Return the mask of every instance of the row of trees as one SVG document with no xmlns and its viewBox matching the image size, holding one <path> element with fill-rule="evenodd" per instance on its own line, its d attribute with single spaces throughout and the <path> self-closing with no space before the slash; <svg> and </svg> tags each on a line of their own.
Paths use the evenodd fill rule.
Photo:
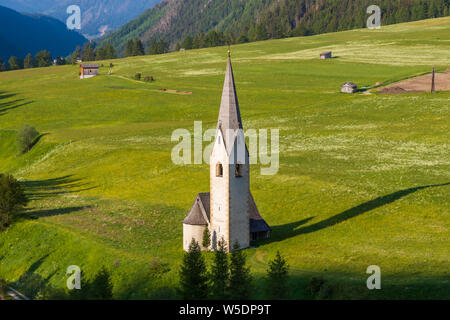
<svg viewBox="0 0 450 320">
<path fill-rule="evenodd" d="M 101 47 L 97 48 L 95 42 L 89 42 L 84 45 L 83 48 L 79 47 L 72 53 L 70 60 L 71 64 L 76 64 L 79 59 L 83 61 L 92 61 L 101 60 L 114 59 L 117 57 L 115 48 L 111 44 L 107 44 Z"/>
<path fill-rule="evenodd" d="M 227 249 L 224 241 L 219 241 L 217 250 L 214 253 L 214 261 L 209 271 L 208 269 L 200 245 L 193 239 L 190 245 L 189 250 L 184 256 L 180 271 L 180 292 L 183 298 L 187 300 L 200 300 L 209 298 L 222 300 L 227 299 L 237 300 L 250 299 L 252 296 L 252 277 L 250 272 L 250 268 L 246 265 L 246 257 L 243 251 L 239 249 L 239 244 L 236 243 L 229 258 L 227 254 Z M 278 252 L 276 258 L 270 262 L 267 272 L 267 293 L 270 298 L 275 299 L 282 299 L 288 297 L 289 293 L 287 282 L 289 268 L 286 261 Z"/>
<path fill-rule="evenodd" d="M 268 10 L 261 12 L 256 20 L 238 23 L 224 32 L 210 31 L 206 33 L 201 33 L 185 37 L 183 41 L 176 44 L 176 50 L 183 48 L 187 50 L 241 43 L 298 36 L 307 36 L 329 32 L 333 32 L 365 27 L 369 15 L 366 12 L 367 7 L 372 4 L 380 6 L 382 13 L 382 25 L 446 16 L 450 16 L 450 0 L 399 0 L 395 2 L 388 0 L 378 0 L 374 2 L 367 0 L 347 0 L 337 1 L 315 0 L 280 0 Z"/>
<path fill-rule="evenodd" d="M 140 39 L 136 38 L 132 40 L 128 40 L 126 47 L 125 54 L 126 57 L 135 56 L 141 56 L 147 54 L 143 43 Z M 162 54 L 169 52 L 169 43 L 161 39 L 157 40 L 152 38 L 147 52 L 149 55 Z"/>
<path fill-rule="evenodd" d="M 13 56 L 10 57 L 7 64 L 3 60 L 0 56 L 0 71 L 24 69 L 40 67 L 47 67 L 53 65 L 53 60 L 50 52 L 46 50 L 42 50 L 33 57 L 30 53 L 24 58 Z M 56 64 L 65 64 L 65 59 L 59 56 L 56 60 Z"/>
</svg>

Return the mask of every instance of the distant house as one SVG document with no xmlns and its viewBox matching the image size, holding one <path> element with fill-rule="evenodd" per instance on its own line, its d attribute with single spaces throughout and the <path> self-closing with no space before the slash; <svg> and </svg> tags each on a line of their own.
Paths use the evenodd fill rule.
<svg viewBox="0 0 450 320">
<path fill-rule="evenodd" d="M 99 74 L 99 65 L 97 64 L 81 64 L 80 67 L 80 79 L 85 79 L 93 77 Z"/>
<path fill-rule="evenodd" d="M 357 92 L 357 88 L 358 88 L 356 84 L 352 82 L 345 82 L 341 87 L 341 92 L 344 93 L 353 93 Z"/>
<path fill-rule="evenodd" d="M 320 54 L 320 58 L 323 59 L 331 59 L 332 57 L 332 52 L 330 51 L 326 52 L 324 52 Z"/>
</svg>

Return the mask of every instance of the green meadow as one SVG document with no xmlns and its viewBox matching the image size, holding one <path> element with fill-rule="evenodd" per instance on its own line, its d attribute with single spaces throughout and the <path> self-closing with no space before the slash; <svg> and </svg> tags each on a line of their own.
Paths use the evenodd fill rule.
<svg viewBox="0 0 450 320">
<path fill-rule="evenodd" d="M 280 129 L 279 172 L 275 175 L 261 175 L 261 164 L 251 168 L 251 190 L 262 215 L 273 229 L 272 237 L 245 251 L 255 279 L 254 298 L 264 298 L 264 277 L 268 262 L 280 250 L 290 265 L 291 298 L 310 299 L 306 286 L 312 277 L 323 277 L 331 284 L 333 299 L 450 299 L 450 169 L 449 118 L 450 92 L 412 93 L 398 95 L 358 94 L 348 95 L 339 93 L 341 83 L 352 81 L 362 87 L 373 88 L 377 82 L 387 84 L 430 72 L 433 65 L 440 71 L 450 68 L 450 17 L 382 27 L 378 30 L 358 30 L 314 36 L 250 43 L 230 47 L 244 129 Z M 172 132 L 180 127 L 193 131 L 194 121 L 203 121 L 203 129 L 216 128 L 228 48 L 219 47 L 158 55 L 103 61 L 99 76 L 80 81 L 77 66 L 62 66 L 0 73 L 0 172 L 11 173 L 23 183 L 31 202 L 10 228 L 0 234 L 0 275 L 26 294 L 33 296 L 44 286 L 65 288 L 67 266 L 79 265 L 88 279 L 104 265 L 111 273 L 116 298 L 129 299 L 177 298 L 178 271 L 182 256 L 182 223 L 197 193 L 209 191 L 209 165 L 180 165 L 171 163 L 171 150 L 178 143 L 171 141 Z M 24 124 L 34 125 L 43 136 L 29 153 L 19 156 L 16 145 L 17 130 Z M 366 268 L 371 265 L 381 266 L 382 290 L 368 290 Z M 132 80 L 136 72 L 155 77 L 152 83 Z M 331 49 L 336 58 L 324 61 L 318 58 L 320 53 Z M 189 95 L 163 92 L 161 88 L 193 92 Z M 114 64 L 113 73 L 108 76 L 109 62 Z"/>
</svg>

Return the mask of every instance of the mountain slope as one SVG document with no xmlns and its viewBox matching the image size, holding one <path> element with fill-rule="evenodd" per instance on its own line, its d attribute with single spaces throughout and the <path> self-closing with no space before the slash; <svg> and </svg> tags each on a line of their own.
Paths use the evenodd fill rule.
<svg viewBox="0 0 450 320">
<path fill-rule="evenodd" d="M 233 34 L 235 39 L 244 32 L 251 40 L 264 40 L 270 38 L 282 38 L 288 36 L 298 36 L 345 30 L 364 27 L 369 16 L 366 12 L 368 5 L 378 4 L 382 10 L 382 25 L 391 24 L 449 15 L 450 0 L 401 0 L 394 2 L 387 0 L 344 0 L 340 1 L 324 0 L 249 0 L 245 1 L 237 0 L 165 0 L 124 26 L 116 32 L 104 38 L 103 42 L 110 42 L 122 52 L 127 41 L 135 37 L 140 37 L 147 44 L 150 39 L 161 37 L 173 44 L 187 36 L 208 32 L 212 30 Z"/>
<path fill-rule="evenodd" d="M 41 15 L 31 15 L 21 14 L 13 10 L 0 6 L 0 56 L 7 59 L 11 55 L 22 57 L 29 53 L 34 54 L 43 49 L 50 51 L 53 56 L 67 56 L 77 45 L 81 45 L 87 41 L 83 36 L 76 32 L 68 30 L 63 23 L 53 18 Z"/>
<path fill-rule="evenodd" d="M 146 10 L 150 8 L 162 0 L 55 0 L 51 1 L 47 0 L 42 0 L 38 1 L 32 0 L 0 0 L 0 4 L 18 11 L 24 12 L 39 13 L 51 16 L 65 22 L 69 15 L 66 12 L 69 5 L 79 5 L 81 9 L 82 27 L 81 33 L 89 37 L 95 37 L 101 35 L 105 32 L 119 27 L 133 19 Z"/>
</svg>

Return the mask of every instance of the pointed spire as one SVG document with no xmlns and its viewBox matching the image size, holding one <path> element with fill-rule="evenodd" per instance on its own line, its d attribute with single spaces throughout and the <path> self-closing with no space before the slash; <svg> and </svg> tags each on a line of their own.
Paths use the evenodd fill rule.
<svg viewBox="0 0 450 320">
<path fill-rule="evenodd" d="M 225 145 L 228 151 L 230 151 L 232 147 L 234 141 L 233 137 L 236 130 L 243 129 L 239 106 L 236 91 L 233 72 L 230 55 L 228 57 L 225 79 L 220 109 L 218 123 L 218 128 L 221 129 L 223 135 L 225 140 Z"/>
</svg>

